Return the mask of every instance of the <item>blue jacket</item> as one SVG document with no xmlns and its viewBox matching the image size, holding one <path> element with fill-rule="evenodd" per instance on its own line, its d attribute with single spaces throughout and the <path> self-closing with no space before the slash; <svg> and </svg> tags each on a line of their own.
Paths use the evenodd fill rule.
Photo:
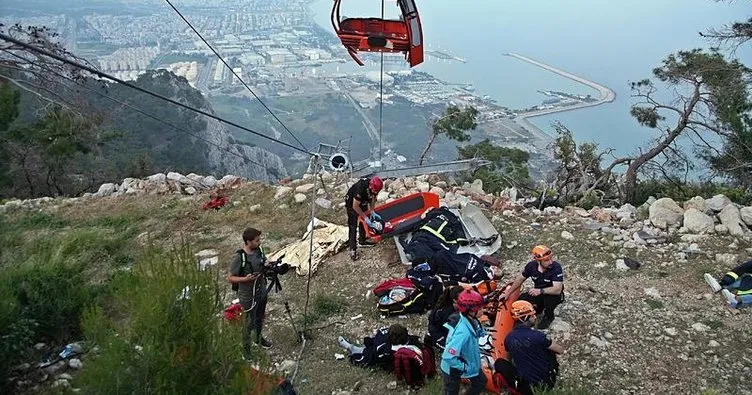
<svg viewBox="0 0 752 395">
<path fill-rule="evenodd" d="M 478 339 L 486 334 L 484 330 L 477 321 L 475 326 L 463 314 L 459 314 L 459 320 L 454 328 L 448 323 L 444 325 L 449 330 L 444 350 L 442 354 L 440 369 L 446 374 L 450 374 L 450 368 L 459 369 L 462 373 L 462 378 L 471 378 L 480 374 L 481 366 L 481 357 Z"/>
</svg>

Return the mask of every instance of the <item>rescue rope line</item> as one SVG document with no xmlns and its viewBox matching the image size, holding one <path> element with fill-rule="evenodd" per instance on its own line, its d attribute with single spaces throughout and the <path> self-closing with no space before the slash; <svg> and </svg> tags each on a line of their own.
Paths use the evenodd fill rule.
<svg viewBox="0 0 752 395">
<path fill-rule="evenodd" d="M 183 133 L 202 141 L 223 151 L 247 161 L 268 171 L 277 171 L 260 163 L 247 158 L 222 146 L 200 136 L 194 133 L 188 131 L 160 118 L 146 112 L 128 103 L 101 92 L 86 85 L 85 83 L 79 82 L 61 73 L 32 61 L 12 52 L 6 51 L 5 52 L 30 64 L 34 65 L 47 72 L 69 81 L 82 88 L 121 105 L 163 124 L 170 127 L 179 133 Z"/>
<path fill-rule="evenodd" d="M 167 3 L 191 29 L 208 47 L 217 57 L 231 72 L 240 82 L 260 103 L 272 116 L 299 144 L 303 149 L 307 151 L 309 150 L 295 135 L 274 113 L 263 101 L 246 83 L 223 58 L 214 48 L 174 5 L 172 4 L 170 0 L 165 0 Z"/>
<path fill-rule="evenodd" d="M 303 322 L 303 330 L 300 334 L 302 342 L 300 350 L 296 359 L 295 368 L 290 380 L 293 385 L 297 375 L 300 363 L 306 344 L 306 333 L 308 329 L 308 310 L 310 298 L 310 287 L 313 268 L 312 266 L 315 224 L 315 203 L 317 187 L 317 179 L 320 163 L 320 157 L 317 155 L 311 155 L 314 161 L 313 168 L 313 187 L 311 190 L 311 207 L 310 224 L 311 228 L 309 238 L 309 249 L 308 270 L 306 284 L 306 295 L 304 307 Z"/>
<path fill-rule="evenodd" d="M 182 103 L 178 101 L 165 96 L 140 87 L 134 84 L 98 70 L 94 68 L 69 59 L 44 49 L 40 48 L 19 40 L 1 32 L 0 39 L 15 44 L 28 50 L 40 54 L 69 65 L 88 72 L 94 75 L 114 81 L 141 92 L 205 116 L 268 140 L 272 141 L 295 150 L 306 154 L 313 155 L 313 153 L 272 137 L 263 134 L 254 130 L 205 111 Z"/>
</svg>

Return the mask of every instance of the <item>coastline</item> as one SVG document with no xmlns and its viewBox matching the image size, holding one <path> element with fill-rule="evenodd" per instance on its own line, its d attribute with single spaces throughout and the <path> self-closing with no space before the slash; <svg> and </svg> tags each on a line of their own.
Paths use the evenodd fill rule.
<svg viewBox="0 0 752 395">
<path fill-rule="evenodd" d="M 582 103 L 570 106 L 532 111 L 527 113 L 522 114 L 514 118 L 514 122 L 521 126 L 533 131 L 541 137 L 545 136 L 550 139 L 556 138 L 548 134 L 532 123 L 529 118 L 547 115 L 560 112 L 571 111 L 613 102 L 616 98 L 616 93 L 611 89 L 598 83 L 546 64 L 512 52 L 508 52 L 503 54 L 518 59 L 582 84 L 594 89 L 599 92 L 600 97 L 597 101 L 590 103 Z"/>
</svg>

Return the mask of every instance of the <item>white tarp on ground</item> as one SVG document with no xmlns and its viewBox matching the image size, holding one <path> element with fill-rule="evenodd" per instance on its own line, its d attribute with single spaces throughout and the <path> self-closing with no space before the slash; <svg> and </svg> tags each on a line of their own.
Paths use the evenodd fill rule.
<svg viewBox="0 0 752 395">
<path fill-rule="evenodd" d="M 347 226 L 338 225 L 314 218 L 313 243 L 313 259 L 311 260 L 312 274 L 315 272 L 319 264 L 325 259 L 339 252 L 346 247 L 348 240 L 348 230 Z M 309 268 L 311 224 L 309 223 L 306 232 L 300 241 L 289 245 L 269 256 L 268 259 L 273 261 L 285 254 L 283 261 L 295 268 L 298 275 L 308 275 Z"/>
</svg>

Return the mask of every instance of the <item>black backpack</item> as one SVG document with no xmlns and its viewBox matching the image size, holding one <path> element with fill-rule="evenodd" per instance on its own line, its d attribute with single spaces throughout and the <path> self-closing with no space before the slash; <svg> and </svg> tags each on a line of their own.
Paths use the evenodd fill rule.
<svg viewBox="0 0 752 395">
<path fill-rule="evenodd" d="M 241 257 L 241 265 L 240 270 L 238 276 L 242 277 L 246 275 L 245 270 L 245 268 L 247 261 L 246 255 L 242 249 L 240 249 L 236 251 L 239 253 Z M 237 292 L 239 288 L 239 284 L 237 283 L 233 283 L 232 286 L 232 291 Z"/>
</svg>

